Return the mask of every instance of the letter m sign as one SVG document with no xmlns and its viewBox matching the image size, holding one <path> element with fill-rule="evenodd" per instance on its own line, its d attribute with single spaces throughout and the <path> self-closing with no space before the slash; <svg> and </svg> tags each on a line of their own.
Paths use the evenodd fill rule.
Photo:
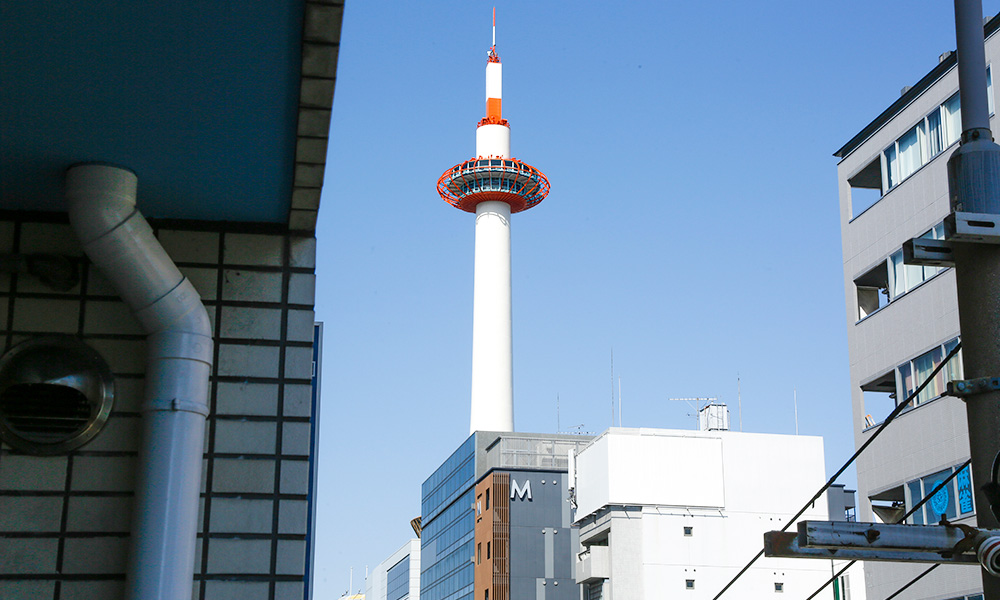
<svg viewBox="0 0 1000 600">
<path fill-rule="evenodd" d="M 519 486 L 517 482 L 511 477 L 510 499 L 513 500 L 516 496 L 522 500 L 526 497 L 530 502 L 532 499 L 530 480 L 525 480 L 523 487 Z"/>
</svg>

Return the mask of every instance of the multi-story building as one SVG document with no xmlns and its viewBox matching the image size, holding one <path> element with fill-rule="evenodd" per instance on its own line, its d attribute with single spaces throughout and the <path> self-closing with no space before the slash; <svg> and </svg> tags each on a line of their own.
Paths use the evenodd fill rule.
<svg viewBox="0 0 1000 600">
<path fill-rule="evenodd" d="M 612 428 L 597 437 L 571 460 L 572 495 L 575 501 L 574 522 L 581 543 L 576 560 L 576 580 L 584 586 L 583 599 L 641 600 L 666 597 L 713 598 L 761 548 L 764 532 L 779 529 L 824 485 L 823 441 L 820 437 L 745 433 L 722 430 L 700 431 Z M 760 558 L 726 593 L 737 599 L 773 598 L 777 592 L 804 599 L 822 586 L 831 576 L 831 561 L 824 560 Z M 816 503 L 801 519 L 828 520 L 828 504 Z M 843 489 L 835 489 L 841 512 L 846 504 Z M 821 598 L 837 598 L 831 589 Z"/>
<path fill-rule="evenodd" d="M 315 450 L 315 227 L 326 156 L 344 2 L 327 0 L 221 4 L 182 0 L 166 3 L 20 3 L 4 6 L 0 144 L 0 355 L 0 599 L 19 600 L 90 598 L 154 598 L 306 598 Z"/>
<path fill-rule="evenodd" d="M 366 588 L 364 596 L 366 600 L 419 600 L 420 594 L 420 538 L 415 538 L 408 541 L 372 570 L 367 577 Z"/>
<path fill-rule="evenodd" d="M 523 598 L 545 598 L 549 600 L 578 600 L 580 591 L 573 578 L 572 555 L 576 540 L 571 524 L 567 476 L 568 455 L 590 440 L 590 436 L 486 432 L 477 430 L 422 484 L 420 565 L 421 575 L 420 596 L 422 600 L 507 600 Z"/>
<path fill-rule="evenodd" d="M 906 400 L 954 348 L 960 338 L 954 269 L 903 264 L 902 245 L 915 237 L 943 238 L 943 220 L 950 210 L 946 164 L 962 133 L 956 55 L 946 51 L 936 66 L 914 85 L 904 87 L 900 97 L 835 153 L 838 169 L 853 420 L 856 444 L 861 446 L 896 405 Z M 946 382 L 962 376 L 962 361 L 959 353 L 858 459 L 859 520 L 893 522 L 970 457 L 965 408 L 959 399 L 943 396 Z M 944 515 L 949 521 L 973 523 L 975 514 L 971 477 L 966 469 L 907 522 L 934 523 Z M 977 598 L 981 588 L 979 568 L 943 565 L 919 582 L 919 597 L 928 599 Z M 925 569 L 919 565 L 869 562 L 865 565 L 867 592 L 873 598 L 887 597 Z M 985 23 L 988 91 L 991 125 L 995 128 L 991 63 L 1000 56 L 999 17 Z"/>
</svg>

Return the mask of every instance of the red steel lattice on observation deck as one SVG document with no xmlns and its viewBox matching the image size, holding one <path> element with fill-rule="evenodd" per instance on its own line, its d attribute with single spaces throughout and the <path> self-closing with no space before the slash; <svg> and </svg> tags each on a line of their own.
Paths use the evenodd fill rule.
<svg viewBox="0 0 1000 600">
<path fill-rule="evenodd" d="M 530 165 L 514 158 L 472 158 L 444 172 L 438 180 L 437 187 L 440 196 L 451 205 L 467 212 L 475 212 L 477 204 L 484 201 L 503 201 L 510 205 L 512 213 L 521 212 L 538 204 L 548 195 L 550 187 L 547 179 L 543 173 Z"/>
</svg>

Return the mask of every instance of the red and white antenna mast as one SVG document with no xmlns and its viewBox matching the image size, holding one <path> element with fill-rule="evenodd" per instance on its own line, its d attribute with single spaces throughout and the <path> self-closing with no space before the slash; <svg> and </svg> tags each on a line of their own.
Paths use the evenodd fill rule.
<svg viewBox="0 0 1000 600">
<path fill-rule="evenodd" d="M 486 68 L 486 115 L 478 124 L 476 134 L 476 156 L 445 171 L 436 184 L 441 198 L 458 209 L 476 213 L 471 419 L 470 431 L 513 431 L 513 403 L 510 233 L 510 215 L 535 206 L 547 196 L 550 187 L 546 176 L 533 167 L 510 156 L 510 125 L 502 116 L 502 67 L 495 43 L 495 7 L 493 13 L 493 44 L 490 48 Z"/>
</svg>

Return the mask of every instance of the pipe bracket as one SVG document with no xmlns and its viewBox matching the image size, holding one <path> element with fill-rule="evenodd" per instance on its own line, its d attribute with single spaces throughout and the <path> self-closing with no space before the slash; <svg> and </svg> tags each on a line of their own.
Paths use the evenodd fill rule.
<svg viewBox="0 0 1000 600">
<path fill-rule="evenodd" d="M 142 407 L 142 412 L 189 412 L 201 415 L 205 417 L 209 416 L 209 408 L 206 404 L 192 401 L 173 398 L 147 402 Z"/>
</svg>

